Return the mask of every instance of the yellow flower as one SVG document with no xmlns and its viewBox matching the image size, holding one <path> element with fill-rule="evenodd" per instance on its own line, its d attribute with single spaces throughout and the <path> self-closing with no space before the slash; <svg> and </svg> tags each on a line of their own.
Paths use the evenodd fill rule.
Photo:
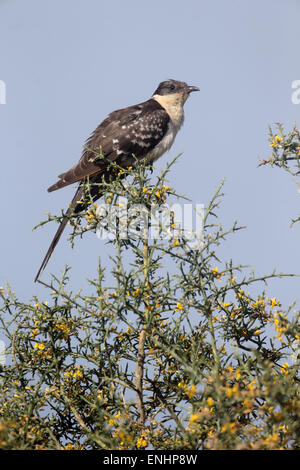
<svg viewBox="0 0 300 470">
<path fill-rule="evenodd" d="M 231 398 L 233 396 L 238 396 L 239 390 L 239 388 L 238 384 L 234 384 L 232 387 L 228 387 L 226 390 L 226 394 L 228 398 Z"/>
<path fill-rule="evenodd" d="M 212 407 L 214 404 L 215 403 L 212 397 L 208 397 L 207 399 L 207 403 L 209 407 Z"/>
<path fill-rule="evenodd" d="M 145 447 L 147 446 L 147 442 L 143 437 L 139 437 L 141 438 L 138 438 L 136 446 L 139 448 L 141 447 Z"/>
<path fill-rule="evenodd" d="M 32 333 L 32 337 L 35 337 L 38 333 L 38 329 L 33 329 Z"/>
<path fill-rule="evenodd" d="M 179 244 L 179 242 L 176 238 L 173 243 L 173 246 L 178 246 Z"/>
<path fill-rule="evenodd" d="M 119 432 L 119 436 L 120 438 L 123 442 L 132 443 L 132 437 L 123 430 L 120 430 Z"/>
<path fill-rule="evenodd" d="M 249 413 L 251 410 L 251 403 L 249 399 L 247 398 L 246 398 L 243 403 L 245 408 L 247 409 L 244 411 Z"/>
<path fill-rule="evenodd" d="M 175 310 L 178 311 L 179 310 L 183 310 L 183 305 L 179 302 L 177 302 L 177 305 Z"/>
<path fill-rule="evenodd" d="M 188 397 L 189 398 L 193 398 L 194 394 L 195 396 L 196 390 L 197 390 L 195 385 L 192 385 L 192 386 L 186 389 L 185 392 Z"/>
<path fill-rule="evenodd" d="M 82 378 L 83 376 L 83 375 L 80 369 L 76 369 L 78 370 L 74 373 L 75 378 L 76 377 Z"/>
<path fill-rule="evenodd" d="M 199 414 L 192 414 L 189 420 L 190 424 L 191 423 L 197 422 L 200 419 L 201 415 Z"/>
<path fill-rule="evenodd" d="M 288 373 L 289 364 L 286 362 L 283 364 L 282 363 L 281 372 L 285 375 L 289 374 Z"/>
<path fill-rule="evenodd" d="M 277 144 L 283 140 L 283 138 L 277 135 L 276 135 L 274 139 L 272 139 L 272 143 L 270 145 L 271 147 L 275 147 Z"/>
<path fill-rule="evenodd" d="M 277 301 L 276 298 L 272 298 L 271 301 L 271 308 L 272 308 L 277 305 Z"/>
<path fill-rule="evenodd" d="M 222 426 L 221 431 L 222 432 L 229 432 L 233 434 L 236 432 L 236 423 L 232 422 L 228 422 L 230 423 L 226 423 Z"/>
<path fill-rule="evenodd" d="M 247 386 L 248 389 L 252 391 L 255 390 L 255 387 L 257 384 L 256 380 L 252 380 Z"/>
<path fill-rule="evenodd" d="M 276 445 L 279 439 L 279 437 L 278 433 L 275 433 L 268 436 L 268 437 L 264 439 L 263 443 L 267 446 L 270 444 Z"/>
<path fill-rule="evenodd" d="M 277 428 L 284 433 L 287 433 L 288 431 L 288 425 L 281 425 Z"/>
<path fill-rule="evenodd" d="M 212 268 L 211 271 L 213 274 L 214 275 L 216 276 L 217 280 L 221 281 L 219 280 L 221 280 L 221 276 L 224 276 L 225 273 L 221 272 L 220 274 L 218 271 L 218 267 L 214 267 L 216 268 Z"/>
</svg>

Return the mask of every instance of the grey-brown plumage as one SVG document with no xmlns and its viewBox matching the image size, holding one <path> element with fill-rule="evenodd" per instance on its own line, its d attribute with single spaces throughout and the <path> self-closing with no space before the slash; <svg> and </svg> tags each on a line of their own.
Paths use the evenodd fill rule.
<svg viewBox="0 0 300 470">
<path fill-rule="evenodd" d="M 190 87 L 186 83 L 173 80 L 168 80 L 160 84 L 150 99 L 142 103 L 112 112 L 95 130 L 86 142 L 81 159 L 68 171 L 59 175 L 59 180 L 47 189 L 51 192 L 71 184 L 84 181 L 88 177 L 91 184 L 92 199 L 97 200 L 102 194 L 100 187 L 92 183 L 99 183 L 111 176 L 109 161 L 115 161 L 121 166 L 125 167 L 134 163 L 134 159 L 147 157 L 151 163 L 161 156 L 172 144 L 184 118 L 183 111 L 183 105 L 191 91 L 197 91 L 198 87 Z M 85 208 L 83 204 L 76 203 L 81 199 L 83 191 L 80 184 L 66 214 L 55 235 L 35 279 L 36 282 L 47 263 L 58 242 L 71 214 L 79 212 Z M 96 158 L 99 153 L 104 155 L 105 159 Z"/>
</svg>

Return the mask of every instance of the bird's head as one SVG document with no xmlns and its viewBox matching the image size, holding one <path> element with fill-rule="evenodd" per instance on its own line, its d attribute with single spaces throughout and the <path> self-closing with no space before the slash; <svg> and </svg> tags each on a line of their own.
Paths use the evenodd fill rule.
<svg viewBox="0 0 300 470">
<path fill-rule="evenodd" d="M 154 98 L 159 98 L 159 100 L 167 100 L 170 102 L 174 101 L 176 103 L 183 105 L 189 96 L 191 92 L 195 91 L 199 91 L 199 88 L 195 86 L 191 86 L 187 85 L 187 83 L 171 79 L 166 81 L 161 82 L 155 91 L 153 95 Z"/>
</svg>

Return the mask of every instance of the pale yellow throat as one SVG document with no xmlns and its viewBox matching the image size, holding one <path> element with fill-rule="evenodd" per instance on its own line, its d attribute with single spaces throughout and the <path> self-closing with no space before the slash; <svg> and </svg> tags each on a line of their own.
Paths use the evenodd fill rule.
<svg viewBox="0 0 300 470">
<path fill-rule="evenodd" d="M 184 113 L 183 106 L 189 94 L 183 93 L 172 93 L 174 94 L 162 95 L 158 95 L 156 94 L 151 97 L 156 100 L 166 111 L 169 115 L 177 131 L 178 131 L 182 124 L 184 119 Z"/>
</svg>

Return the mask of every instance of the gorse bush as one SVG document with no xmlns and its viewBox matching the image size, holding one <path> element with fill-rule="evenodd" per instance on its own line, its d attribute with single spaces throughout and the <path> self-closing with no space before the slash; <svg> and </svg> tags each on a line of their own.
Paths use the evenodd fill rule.
<svg viewBox="0 0 300 470">
<path fill-rule="evenodd" d="M 178 230 L 171 210 L 167 236 L 150 237 L 149 219 L 139 217 L 132 210 L 125 224 L 134 226 L 127 237 L 119 236 L 124 225 L 121 215 L 116 221 L 115 237 L 107 241 L 112 253 L 109 272 L 99 263 L 98 272 L 75 294 L 69 287 L 69 267 L 60 278 L 52 275 L 48 282 L 41 282 L 45 288 L 45 297 L 24 304 L 8 286 L 1 288 L 1 337 L 6 343 L 7 364 L 1 367 L 0 440 L 2 449 L 279 449 L 300 448 L 298 372 L 299 366 L 299 313 L 291 308 L 283 309 L 275 295 L 267 296 L 264 290 L 267 280 L 284 275 L 274 272 L 260 278 L 241 265 L 234 265 L 231 260 L 221 260 L 218 254 L 219 246 L 241 228 L 235 223 L 225 230 L 218 221 L 217 214 L 222 196 L 221 184 L 203 213 L 203 231 L 200 245 L 192 247 L 184 233 Z M 105 182 L 105 203 L 113 208 L 120 207 L 120 196 L 126 199 L 129 208 L 137 204 L 149 212 L 153 205 L 163 210 L 169 200 L 179 197 L 167 183 L 170 164 L 154 182 L 148 166 L 141 162 L 136 168 L 122 169 L 114 166 L 116 181 Z M 89 208 L 69 221 L 72 227 L 71 242 L 88 231 L 105 227 L 108 215 L 98 210 L 99 206 L 93 203 Z M 47 221 L 60 220 L 63 215 L 58 217 L 49 216 Z M 87 181 L 85 197 L 89 197 L 89 185 Z M 161 224 L 157 232 L 163 235 L 163 228 Z"/>
</svg>

